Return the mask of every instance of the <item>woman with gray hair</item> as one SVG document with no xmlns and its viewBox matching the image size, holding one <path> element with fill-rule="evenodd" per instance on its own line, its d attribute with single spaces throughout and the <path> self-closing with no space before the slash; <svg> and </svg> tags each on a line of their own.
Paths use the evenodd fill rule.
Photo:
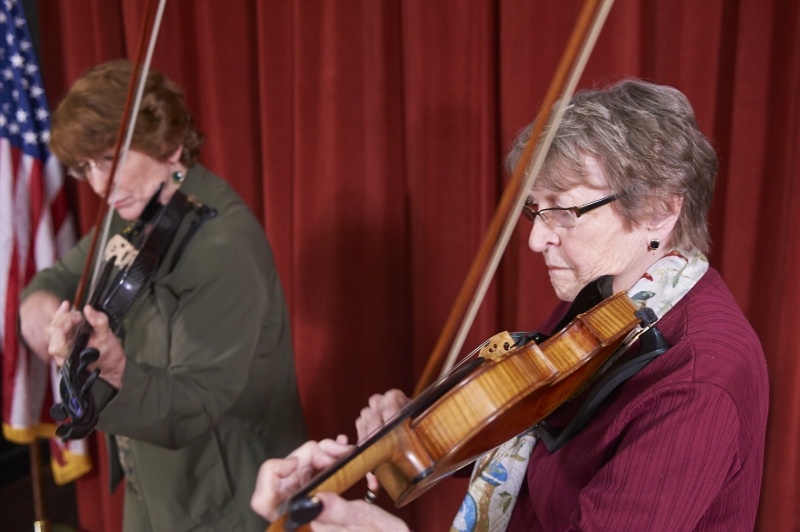
<svg viewBox="0 0 800 532">
<path fill-rule="evenodd" d="M 523 213 L 530 223 L 529 247 L 544 258 L 555 293 L 564 302 L 540 330 L 555 326 L 584 286 L 608 275 L 613 292 L 625 291 L 640 305 L 653 310 L 662 339 L 660 354 L 639 365 L 624 364 L 638 360 L 636 343 L 580 394 L 549 415 L 544 421 L 477 460 L 467 494 L 451 529 L 457 530 L 753 530 L 760 488 L 768 403 L 766 364 L 760 342 L 718 272 L 708 265 L 709 236 L 706 221 L 718 166 L 714 150 L 699 128 L 688 100 L 676 89 L 630 79 L 606 89 L 579 92 L 568 105 L 540 173 L 528 195 Z M 288 494 L 287 487 L 308 473 L 296 464 L 320 466 L 350 449 L 341 438 L 303 445 L 289 459 L 268 461 L 262 466 L 252 506 L 269 519 Z M 325 508 L 316 521 L 363 529 L 404 529 L 404 524 L 362 501 L 347 502 L 332 494 L 322 493 Z M 409 399 L 397 389 L 372 397 L 356 423 L 361 441 L 391 419 Z M 525 129 L 516 140 L 507 161 L 515 169 L 532 128 Z M 636 367 L 638 371 L 622 372 L 621 367 Z"/>
</svg>

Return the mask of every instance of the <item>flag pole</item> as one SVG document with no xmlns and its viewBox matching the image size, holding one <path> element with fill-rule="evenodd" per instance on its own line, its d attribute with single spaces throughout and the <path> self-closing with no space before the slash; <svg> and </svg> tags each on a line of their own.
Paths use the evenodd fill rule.
<svg viewBox="0 0 800 532">
<path fill-rule="evenodd" d="M 38 438 L 35 438 L 29 445 L 33 503 L 34 505 L 34 532 L 50 532 L 50 524 L 45 515 L 42 481 L 41 453 Z"/>
</svg>

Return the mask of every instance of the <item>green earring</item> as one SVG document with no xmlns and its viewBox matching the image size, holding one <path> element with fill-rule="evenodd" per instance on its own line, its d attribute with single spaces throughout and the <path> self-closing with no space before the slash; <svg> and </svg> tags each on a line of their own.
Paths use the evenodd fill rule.
<svg viewBox="0 0 800 532">
<path fill-rule="evenodd" d="M 172 181 L 175 183 L 182 183 L 185 177 L 184 173 L 180 171 L 176 171 L 172 173 Z"/>
</svg>

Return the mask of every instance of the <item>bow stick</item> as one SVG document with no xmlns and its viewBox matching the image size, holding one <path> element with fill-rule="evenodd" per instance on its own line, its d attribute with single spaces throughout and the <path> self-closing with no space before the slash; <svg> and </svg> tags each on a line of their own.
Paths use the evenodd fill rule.
<svg viewBox="0 0 800 532">
<path fill-rule="evenodd" d="M 478 251 L 432 353 L 417 384 L 414 395 L 418 395 L 441 375 L 446 373 L 453 367 L 515 226 L 525 200 L 525 194 L 532 186 L 540 170 L 559 124 L 564 111 L 582 73 L 614 0 L 586 0 L 547 92 L 522 155 L 502 196 Z M 543 138 L 541 133 L 549 123 L 549 127 Z"/>
<path fill-rule="evenodd" d="M 120 160 L 124 161 L 131 143 L 139 107 L 143 96 L 144 88 L 166 0 L 159 0 L 155 14 L 151 14 L 153 3 L 146 0 L 136 57 L 122 115 L 119 132 L 116 140 L 109 174 L 110 178 L 96 216 L 95 225 L 96 229 L 87 254 L 87 260 L 73 300 L 73 308 L 77 308 L 82 300 L 87 280 L 92 263 L 91 258 L 97 253 L 96 265 L 102 264 L 101 256 L 104 251 L 105 244 L 98 248 L 99 228 L 105 216 L 102 243 L 107 240 L 113 213 L 108 207 L 109 199 L 116 188 L 117 167 L 121 166 Z M 96 268 L 93 277 L 93 285 L 97 278 L 99 269 Z"/>
<path fill-rule="evenodd" d="M 49 520 L 45 517 L 43 490 L 41 483 L 41 456 L 37 441 L 29 445 L 31 453 L 30 457 L 33 498 L 35 513 L 35 530 L 49 530 Z M 125 152 L 129 146 L 132 136 L 133 128 L 127 128 L 130 103 L 132 98 L 135 74 L 128 92 L 123 119 L 114 152 L 110 173 L 110 179 L 96 217 L 95 226 L 98 229 L 106 211 L 118 163 L 119 155 L 122 151 L 121 132 L 127 129 L 128 133 L 125 142 Z M 140 38 L 136 64 L 138 69 L 144 49 L 144 43 L 149 41 L 148 53 L 145 65 L 149 65 L 164 5 L 166 0 L 161 0 L 157 15 L 154 19 L 154 24 L 148 24 L 151 1 L 147 0 Z M 91 265 L 91 258 L 96 252 L 99 230 L 95 230 L 84 267 L 73 302 L 73 308 L 77 308 L 82 299 Z M 143 82 L 137 96 L 132 115 L 136 115 L 142 94 Z M 106 240 L 111 219 L 109 214 L 103 239 Z M 145 38 L 149 31 L 150 39 Z M 144 66 L 145 73 L 149 66 Z M 102 263 L 98 259 L 97 264 Z"/>
</svg>

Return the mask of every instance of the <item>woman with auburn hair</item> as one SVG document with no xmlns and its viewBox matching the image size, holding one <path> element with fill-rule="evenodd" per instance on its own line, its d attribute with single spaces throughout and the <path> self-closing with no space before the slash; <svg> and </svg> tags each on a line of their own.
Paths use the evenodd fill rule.
<svg viewBox="0 0 800 532">
<path fill-rule="evenodd" d="M 62 261 L 38 274 L 24 292 L 20 311 L 22 336 L 37 354 L 64 364 L 77 325 L 85 318 L 92 330 L 88 345 L 99 350 L 99 359 L 88 367 L 101 370 L 91 390 L 100 413 L 97 427 L 108 434 L 112 457 L 112 486 L 125 477 L 124 531 L 203 530 L 262 530 L 267 523 L 248 506 L 258 465 L 268 457 L 283 456 L 305 439 L 305 426 L 297 389 L 287 309 L 269 245 L 260 224 L 231 186 L 197 162 L 203 137 L 195 128 L 178 86 L 153 69 L 148 73 L 129 151 L 121 158 L 110 206 L 115 210 L 110 231 L 116 235 L 132 222 L 149 223 L 143 216 L 148 204 L 171 205 L 178 199 L 189 204 L 155 273 L 117 329 L 110 328 L 108 315 L 87 304 L 79 310 L 71 307 L 92 235 L 86 235 Z M 112 154 L 133 69 L 129 61 L 115 61 L 92 68 L 78 80 L 53 114 L 51 149 L 75 179 L 85 180 L 101 198 L 109 185 Z"/>
</svg>

